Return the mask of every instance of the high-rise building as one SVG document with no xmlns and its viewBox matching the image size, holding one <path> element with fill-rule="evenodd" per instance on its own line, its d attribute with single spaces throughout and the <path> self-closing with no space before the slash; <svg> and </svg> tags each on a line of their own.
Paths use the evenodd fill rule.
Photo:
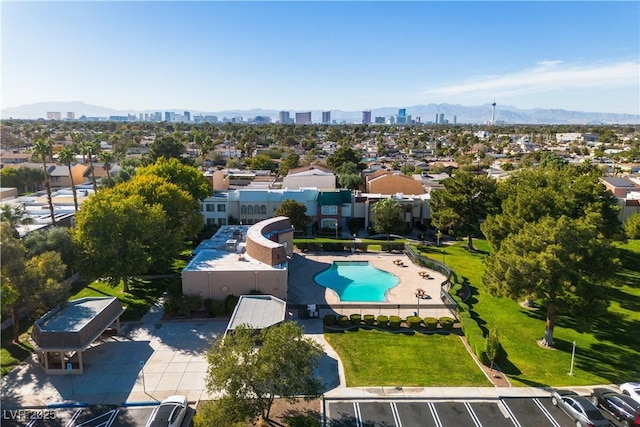
<svg viewBox="0 0 640 427">
<path fill-rule="evenodd" d="M 165 112 L 165 121 L 168 122 L 173 122 L 175 119 L 175 113 L 173 112 Z"/>
<path fill-rule="evenodd" d="M 61 112 L 47 112 L 46 114 L 47 120 L 61 120 Z"/>
<path fill-rule="evenodd" d="M 291 123 L 290 114 L 288 111 L 280 111 L 279 114 L 279 122 L 282 124 L 287 124 Z"/>
<path fill-rule="evenodd" d="M 398 114 L 396 118 L 396 123 L 399 124 L 406 124 L 407 122 L 406 113 L 406 109 L 404 108 L 398 110 Z"/>
<path fill-rule="evenodd" d="M 375 124 L 385 124 L 385 117 L 383 116 L 376 116 L 374 120 Z"/>
<path fill-rule="evenodd" d="M 66 115 L 66 119 L 69 120 L 75 120 L 75 112 L 67 112 Z"/>
<path fill-rule="evenodd" d="M 190 122 L 191 120 L 191 116 L 189 111 L 184 111 L 184 118 L 186 122 Z"/>
<path fill-rule="evenodd" d="M 371 124 L 371 111 L 363 111 L 362 114 L 362 124 Z"/>
<path fill-rule="evenodd" d="M 440 113 L 439 116 L 438 123 L 441 124 L 445 124 L 445 122 L 444 113 Z"/>
<path fill-rule="evenodd" d="M 325 111 L 323 112 L 322 113 L 322 123 L 325 124 L 330 124 L 331 122 L 331 111 Z"/>
<path fill-rule="evenodd" d="M 311 118 L 311 112 L 303 112 L 299 113 L 295 113 L 295 123 L 298 124 L 310 124 L 312 123 Z"/>
</svg>

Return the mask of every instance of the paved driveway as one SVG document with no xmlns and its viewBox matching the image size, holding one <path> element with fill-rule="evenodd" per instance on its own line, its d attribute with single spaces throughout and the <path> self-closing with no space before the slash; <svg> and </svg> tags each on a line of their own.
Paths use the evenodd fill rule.
<svg viewBox="0 0 640 427">
<path fill-rule="evenodd" d="M 207 397 L 204 390 L 207 367 L 206 352 L 210 345 L 210 340 L 223 334 L 227 324 L 227 320 L 205 320 L 201 321 L 144 323 L 124 325 L 122 336 L 110 338 L 101 344 L 96 343 L 84 353 L 85 371 L 83 375 L 46 376 L 32 357 L 2 378 L 2 396 L 1 403 L 3 408 L 40 407 L 68 402 L 80 402 L 90 404 L 104 404 L 119 405 L 124 402 L 156 402 L 172 394 L 184 394 L 193 402 Z"/>
</svg>

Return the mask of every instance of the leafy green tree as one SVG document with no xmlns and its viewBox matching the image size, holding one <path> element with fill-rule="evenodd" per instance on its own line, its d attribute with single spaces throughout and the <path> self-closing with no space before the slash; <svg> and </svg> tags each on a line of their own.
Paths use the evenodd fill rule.
<svg viewBox="0 0 640 427">
<path fill-rule="evenodd" d="M 206 380 L 206 388 L 211 393 L 223 392 L 237 414 L 246 414 L 247 418 L 254 419 L 261 415 L 264 420 L 269 418 L 270 410 L 276 396 L 292 401 L 302 394 L 307 398 L 315 398 L 321 393 L 322 385 L 314 373 L 323 351 L 319 344 L 312 340 L 304 337 L 303 329 L 295 323 L 287 321 L 276 327 L 272 327 L 262 330 L 257 337 L 256 332 L 243 324 L 223 338 L 214 341 L 207 355 L 209 367 Z M 256 350 L 255 343 L 256 338 L 260 339 L 262 346 Z"/>
<path fill-rule="evenodd" d="M 27 252 L 22 242 L 13 235 L 12 229 L 9 224 L 2 222 L 0 226 L 0 236 L 2 240 L 0 247 L 2 281 L 0 285 L 0 294 L 3 312 L 10 313 L 13 324 L 13 340 L 19 343 L 20 319 L 20 309 L 25 308 L 31 310 L 36 314 L 41 314 L 65 300 L 68 294 L 68 286 L 61 283 L 66 267 L 57 252 L 47 251 L 31 258 L 27 258 Z"/>
<path fill-rule="evenodd" d="M 176 185 L 180 188 L 188 192 L 195 200 L 200 201 L 212 195 L 213 191 L 212 183 L 195 167 L 183 164 L 178 159 L 172 158 L 160 158 L 155 164 L 144 167 L 137 170 L 136 175 L 145 175 L 149 174 L 158 176 Z"/>
<path fill-rule="evenodd" d="M 76 155 L 75 151 L 70 147 L 64 147 L 58 154 L 58 159 L 60 163 L 67 166 L 69 175 L 71 181 L 71 185 L 74 203 L 74 209 L 77 213 L 78 209 L 78 204 L 76 187 L 75 182 L 73 178 L 71 165 L 76 161 L 75 155 Z"/>
<path fill-rule="evenodd" d="M 491 328 L 487 336 L 485 343 L 485 353 L 490 363 L 490 366 L 492 370 L 500 348 L 499 335 L 499 331 L 495 328 Z"/>
<path fill-rule="evenodd" d="M 167 159 L 173 158 L 180 160 L 185 151 L 185 145 L 173 135 L 164 135 L 156 138 L 150 147 L 150 158 L 152 162 L 154 162 L 163 157 Z"/>
<path fill-rule="evenodd" d="M 342 188 L 346 188 L 352 190 L 358 190 L 361 186 L 363 181 L 360 175 L 347 173 L 348 174 L 341 174 L 338 179 L 339 184 Z"/>
<path fill-rule="evenodd" d="M 556 162 L 550 167 L 540 167 L 523 170 L 498 183 L 498 194 L 501 201 L 500 213 L 489 214 L 480 228 L 495 251 L 507 235 L 517 233 L 527 222 L 535 222 L 546 217 L 558 218 L 565 216 L 575 219 L 583 219 L 593 224 L 603 238 L 616 238 L 622 235 L 621 226 L 618 219 L 619 208 L 616 200 L 612 193 L 608 191 L 600 181 L 600 171 L 592 165 L 567 165 L 559 167 Z"/>
<path fill-rule="evenodd" d="M 633 213 L 627 217 L 624 223 L 625 232 L 628 238 L 632 239 L 636 239 L 640 238 L 640 213 Z"/>
<path fill-rule="evenodd" d="M 492 179 L 485 176 L 479 176 L 466 172 L 457 172 L 454 176 L 443 180 L 444 189 L 436 189 L 431 192 L 430 206 L 432 213 L 432 222 L 439 230 L 447 230 L 454 235 L 467 237 L 467 246 L 469 250 L 474 250 L 472 238 L 480 234 L 480 225 L 487 215 L 495 211 L 499 205 L 497 195 L 497 183 Z"/>
<path fill-rule="evenodd" d="M 151 205 L 160 204 L 166 215 L 168 232 L 175 236 L 174 242 L 178 247 L 166 248 L 167 257 L 174 257 L 181 248 L 182 239 L 194 237 L 201 229 L 203 225 L 203 220 L 198 202 L 194 200 L 191 194 L 172 183 L 158 176 L 149 174 L 135 175 L 131 180 L 114 188 L 115 192 L 125 196 L 134 195 L 142 196 L 146 204 Z"/>
<path fill-rule="evenodd" d="M 396 232 L 400 232 L 404 225 L 401 215 L 402 209 L 398 202 L 390 198 L 385 198 L 374 205 L 375 219 L 374 228 L 376 232 L 383 234 L 387 234 L 387 240 L 390 240 L 390 234 Z"/>
<path fill-rule="evenodd" d="M 85 202 L 76 216 L 76 225 L 73 236 L 74 242 L 78 250 L 80 266 L 96 276 L 108 279 L 114 285 L 123 280 L 124 292 L 129 292 L 129 279 L 147 272 L 154 259 L 161 256 L 165 247 L 176 237 L 168 232 L 166 215 L 161 204 L 148 205 L 142 196 L 134 195 L 125 197 L 109 188 L 94 195 Z"/>
<path fill-rule="evenodd" d="M 252 169 L 257 170 L 268 170 L 272 172 L 276 170 L 276 163 L 268 155 L 264 154 L 260 154 L 252 158 L 247 159 L 247 163 Z"/>
<path fill-rule="evenodd" d="M 36 192 L 44 179 L 44 175 L 41 170 L 29 167 L 19 167 L 17 168 L 5 167 L 0 170 L 0 181 L 3 187 L 17 188 L 18 193 Z"/>
<path fill-rule="evenodd" d="M 279 167 L 279 175 L 286 176 L 290 170 L 299 167 L 300 160 L 300 156 L 295 152 L 291 152 L 284 158 L 282 160 Z"/>
<path fill-rule="evenodd" d="M 44 229 L 36 230 L 29 233 L 22 239 L 24 245 L 27 252 L 27 257 L 31 258 L 49 251 L 51 251 L 59 253 L 62 261 L 69 269 L 72 267 L 75 257 L 74 246 L 70 228 L 57 226 Z"/>
<path fill-rule="evenodd" d="M 46 139 L 40 138 L 35 143 L 33 147 L 33 156 L 41 160 L 43 167 L 44 181 L 50 213 L 51 215 L 52 225 L 56 225 L 55 215 L 50 184 L 50 176 L 47 164 L 47 159 L 50 158 L 53 146 L 51 142 L 47 137 Z"/>
<path fill-rule="evenodd" d="M 99 153 L 98 159 L 104 164 L 104 168 L 106 172 L 105 181 L 102 185 L 106 187 L 111 187 L 114 183 L 110 173 L 111 168 L 113 164 L 116 160 L 114 152 L 103 151 Z"/>
<path fill-rule="evenodd" d="M 509 234 L 502 242 L 499 248 L 485 259 L 486 268 L 483 281 L 491 294 L 516 299 L 529 296 L 542 301 L 546 308 L 546 324 L 543 344 L 553 346 L 553 334 L 557 309 L 564 309 L 576 319 L 578 325 L 585 327 L 597 316 L 608 309 L 607 286 L 613 282 L 619 263 L 608 240 L 600 239 L 596 227 L 587 221 L 571 219 L 565 216 L 558 218 L 547 217 L 537 222 L 526 222 L 518 232 Z"/>
<path fill-rule="evenodd" d="M 275 211 L 274 216 L 285 216 L 289 218 L 295 230 L 306 232 L 307 226 L 311 219 L 310 217 L 306 215 L 307 209 L 304 204 L 291 199 L 287 199 L 281 203 Z"/>
<path fill-rule="evenodd" d="M 357 165 L 358 170 L 362 170 L 367 166 L 363 163 L 361 163 L 362 157 L 359 152 L 353 149 L 347 145 L 342 145 L 331 155 L 327 159 L 327 166 L 335 171 L 342 165 L 347 162 L 353 163 Z"/>
</svg>

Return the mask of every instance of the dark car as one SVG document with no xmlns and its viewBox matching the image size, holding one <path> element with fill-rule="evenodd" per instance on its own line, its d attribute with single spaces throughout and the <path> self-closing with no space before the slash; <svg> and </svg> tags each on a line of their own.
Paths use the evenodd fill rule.
<svg viewBox="0 0 640 427">
<path fill-rule="evenodd" d="M 611 424 L 591 401 L 588 397 L 580 396 L 571 391 L 561 390 L 552 390 L 552 404 L 563 410 L 575 423 L 576 427 L 610 427 Z"/>
<path fill-rule="evenodd" d="M 592 403 L 593 403 L 609 413 L 620 422 L 622 427 L 640 426 L 640 404 L 628 395 L 622 394 L 607 388 L 594 388 L 591 398 Z"/>
</svg>

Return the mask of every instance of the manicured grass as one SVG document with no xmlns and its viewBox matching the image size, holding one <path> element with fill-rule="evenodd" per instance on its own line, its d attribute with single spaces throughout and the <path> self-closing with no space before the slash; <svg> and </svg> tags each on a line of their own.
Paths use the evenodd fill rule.
<svg viewBox="0 0 640 427">
<path fill-rule="evenodd" d="M 341 358 L 345 371 L 347 387 L 362 386 L 491 386 L 490 382 L 468 354 L 459 336 L 435 334 L 429 335 L 418 334 L 408 335 L 383 331 L 362 329 L 355 331 L 325 332 L 325 337 Z"/>
<path fill-rule="evenodd" d="M 12 343 L 12 330 L 9 328 L 2 338 L 2 346 L 0 349 L 0 376 L 3 376 L 12 370 L 34 351 L 27 341 L 31 331 L 30 325 L 20 336 L 20 344 Z M 22 325 L 30 323 L 25 318 Z"/>
<path fill-rule="evenodd" d="M 484 289 L 482 278 L 484 270 L 483 260 L 490 250 L 486 241 L 475 239 L 474 243 L 478 252 L 469 253 L 462 242 L 444 248 L 446 262 L 455 272 L 460 280 L 467 279 L 473 296 L 468 301 L 482 328 L 498 327 L 500 335 L 500 341 L 506 353 L 506 359 L 499 364 L 515 386 L 546 385 L 552 386 L 618 383 L 640 377 L 640 368 L 636 362 L 640 357 L 640 334 L 636 333 L 640 328 L 640 241 L 633 241 L 619 246 L 624 269 L 618 274 L 622 285 L 611 290 L 610 295 L 612 302 L 607 315 L 600 319 L 587 331 L 581 331 L 572 320 L 559 309 L 554 330 L 555 349 L 544 349 L 536 343 L 544 334 L 546 313 L 543 308 L 533 311 L 521 307 L 516 301 L 491 296 Z M 573 370 L 574 375 L 570 377 L 572 344 L 575 340 L 576 344 L 575 364 Z M 440 249 L 431 249 L 424 254 L 441 261 Z"/>
<path fill-rule="evenodd" d="M 180 277 L 171 279 L 141 280 L 137 279 L 130 282 L 129 287 L 130 293 L 123 293 L 123 283 L 121 282 L 116 286 L 111 286 L 108 282 L 96 281 L 86 284 L 76 284 L 73 288 L 71 293 L 70 300 L 86 297 L 101 296 L 110 296 L 117 297 L 126 310 L 121 317 L 121 321 L 138 321 L 149 309 L 172 283 L 176 281 L 180 281 Z"/>
</svg>

